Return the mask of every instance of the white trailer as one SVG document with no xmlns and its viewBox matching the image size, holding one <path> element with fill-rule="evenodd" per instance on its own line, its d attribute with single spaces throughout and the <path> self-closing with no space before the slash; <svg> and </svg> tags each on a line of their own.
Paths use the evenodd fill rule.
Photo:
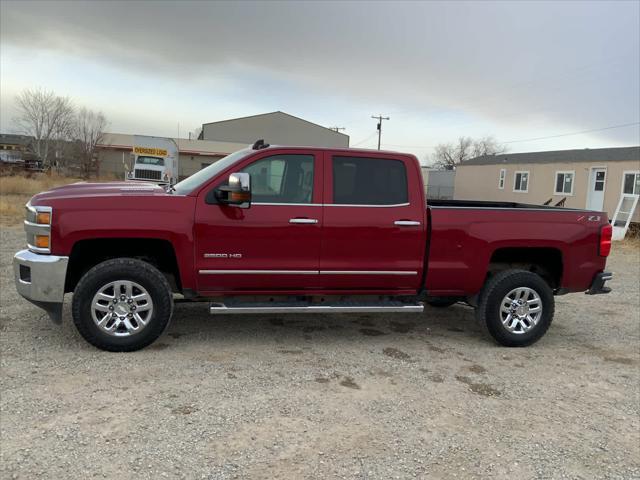
<svg viewBox="0 0 640 480">
<path fill-rule="evenodd" d="M 133 160 L 133 166 L 126 176 L 126 180 L 146 181 L 155 183 L 172 185 L 178 181 L 179 169 L 179 152 L 176 142 L 170 138 L 138 135 L 134 135 L 132 152 Z"/>
</svg>

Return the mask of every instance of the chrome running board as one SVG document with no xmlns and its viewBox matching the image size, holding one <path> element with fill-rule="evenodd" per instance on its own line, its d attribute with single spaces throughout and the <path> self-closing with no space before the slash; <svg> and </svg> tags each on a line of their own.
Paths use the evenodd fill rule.
<svg viewBox="0 0 640 480">
<path fill-rule="evenodd" d="M 424 306 L 422 302 L 414 303 L 408 303 L 396 301 L 390 301 L 372 304 L 353 302 L 346 302 L 322 304 L 314 304 L 303 302 L 286 303 L 282 302 L 243 303 L 239 302 L 232 304 L 228 306 L 223 303 L 219 303 L 211 302 L 209 309 L 211 314 L 254 314 L 267 313 L 274 314 L 297 313 L 301 314 L 308 313 L 387 313 L 420 313 L 424 311 Z"/>
</svg>

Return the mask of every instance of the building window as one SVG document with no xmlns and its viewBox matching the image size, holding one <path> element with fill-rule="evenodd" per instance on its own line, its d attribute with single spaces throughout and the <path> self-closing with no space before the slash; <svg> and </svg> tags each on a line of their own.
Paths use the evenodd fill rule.
<svg viewBox="0 0 640 480">
<path fill-rule="evenodd" d="M 624 172 L 623 177 L 623 194 L 634 195 L 640 195 L 640 172 Z"/>
<path fill-rule="evenodd" d="M 573 195 L 573 189 L 575 172 L 571 171 L 567 172 L 556 172 L 554 195 Z"/>
<path fill-rule="evenodd" d="M 500 169 L 499 178 L 499 189 L 504 189 L 506 174 L 506 169 Z"/>
<path fill-rule="evenodd" d="M 529 175 L 529 171 L 516 171 L 514 175 L 514 187 L 513 191 L 518 192 L 527 193 L 528 191 Z"/>
</svg>

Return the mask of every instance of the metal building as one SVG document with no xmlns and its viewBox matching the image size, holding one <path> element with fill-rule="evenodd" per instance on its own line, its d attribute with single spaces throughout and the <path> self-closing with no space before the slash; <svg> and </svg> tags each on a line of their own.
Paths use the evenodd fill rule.
<svg viewBox="0 0 640 480">
<path fill-rule="evenodd" d="M 280 111 L 203 124 L 200 139 L 209 141 L 228 142 L 247 144 L 252 144 L 258 139 L 262 139 L 273 145 L 331 147 L 341 148 L 349 146 L 349 136 Z"/>
</svg>

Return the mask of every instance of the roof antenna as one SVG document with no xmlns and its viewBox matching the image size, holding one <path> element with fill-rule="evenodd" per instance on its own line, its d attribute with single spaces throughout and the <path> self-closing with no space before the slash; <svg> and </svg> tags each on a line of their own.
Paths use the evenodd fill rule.
<svg viewBox="0 0 640 480">
<path fill-rule="evenodd" d="M 258 150 L 266 148 L 267 148 L 271 145 L 265 143 L 264 140 L 265 139 L 259 139 L 253 144 L 252 149 L 254 150 Z"/>
</svg>

